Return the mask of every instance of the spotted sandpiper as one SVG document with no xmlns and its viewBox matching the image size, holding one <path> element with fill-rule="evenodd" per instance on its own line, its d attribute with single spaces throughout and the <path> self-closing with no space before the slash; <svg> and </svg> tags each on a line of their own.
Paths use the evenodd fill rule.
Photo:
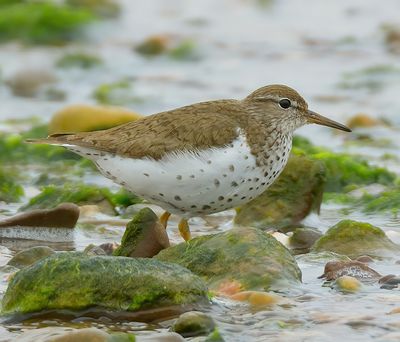
<svg viewBox="0 0 400 342">
<path fill-rule="evenodd" d="M 283 85 L 269 85 L 258 89 L 242 100 L 219 100 L 198 103 L 145 117 L 106 130 L 73 134 L 54 134 L 45 139 L 29 141 L 63 146 L 93 161 L 105 176 L 147 200 L 162 207 L 166 211 L 160 218 L 165 228 L 171 212 L 181 217 L 178 227 L 183 238 L 188 241 L 191 237 L 188 222 L 189 218 L 218 212 L 241 205 L 255 198 L 267 189 L 281 173 L 288 159 L 291 148 L 293 131 L 310 122 L 350 132 L 348 127 L 309 110 L 306 102 L 295 90 Z"/>
</svg>

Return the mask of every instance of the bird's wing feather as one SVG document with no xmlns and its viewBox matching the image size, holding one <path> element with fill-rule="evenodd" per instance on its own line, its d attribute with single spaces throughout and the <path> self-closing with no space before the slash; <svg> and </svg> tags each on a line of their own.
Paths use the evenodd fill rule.
<svg viewBox="0 0 400 342">
<path fill-rule="evenodd" d="M 225 146 L 233 141 L 238 135 L 238 128 L 240 128 L 239 101 L 231 100 L 221 100 L 200 103 L 156 114 L 106 130 L 73 134 L 55 134 L 44 140 L 30 141 L 31 142 L 56 144 L 61 145 L 72 145 L 91 148 L 101 151 L 134 158 L 150 157 L 156 159 L 162 158 L 165 154 L 182 150 L 195 151 L 211 147 Z"/>
</svg>

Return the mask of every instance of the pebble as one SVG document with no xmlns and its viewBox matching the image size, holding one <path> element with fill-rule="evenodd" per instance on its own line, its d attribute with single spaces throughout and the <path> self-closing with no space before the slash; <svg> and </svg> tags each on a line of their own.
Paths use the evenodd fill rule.
<svg viewBox="0 0 400 342">
<path fill-rule="evenodd" d="M 0 222 L 0 229 L 19 226 L 28 227 L 37 227 L 60 228 L 74 228 L 79 217 L 79 207 L 72 203 L 63 203 L 52 209 L 39 209 L 30 211 L 15 215 Z"/>
<path fill-rule="evenodd" d="M 374 270 L 364 263 L 359 261 L 351 260 L 353 261 L 332 261 L 328 262 L 325 266 L 324 273 L 318 278 L 324 278 L 328 281 L 335 280 L 343 276 L 350 276 L 362 281 L 372 281 L 377 280 L 382 276 Z"/>
<path fill-rule="evenodd" d="M 342 276 L 335 280 L 334 286 L 340 291 L 353 293 L 357 292 L 361 289 L 362 285 L 359 280 L 353 277 L 349 276 Z"/>
</svg>

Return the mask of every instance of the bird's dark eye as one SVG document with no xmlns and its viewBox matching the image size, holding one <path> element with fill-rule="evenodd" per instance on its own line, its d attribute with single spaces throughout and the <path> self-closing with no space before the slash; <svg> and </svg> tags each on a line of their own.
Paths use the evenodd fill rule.
<svg viewBox="0 0 400 342">
<path fill-rule="evenodd" d="M 288 109 L 291 105 L 291 101 L 288 99 L 286 98 L 284 98 L 279 101 L 279 106 L 284 109 Z"/>
</svg>

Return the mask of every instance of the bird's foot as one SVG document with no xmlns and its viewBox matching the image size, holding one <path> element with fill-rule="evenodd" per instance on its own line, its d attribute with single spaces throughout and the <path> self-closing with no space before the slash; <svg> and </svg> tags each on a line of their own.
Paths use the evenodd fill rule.
<svg viewBox="0 0 400 342">
<path fill-rule="evenodd" d="M 188 222 L 186 219 L 181 219 L 178 225 L 179 230 L 180 234 L 186 242 L 187 241 L 191 239 L 191 234 Z"/>
<path fill-rule="evenodd" d="M 159 220 L 160 220 L 161 224 L 163 225 L 165 229 L 167 228 L 168 220 L 171 215 L 172 214 L 167 211 L 165 211 L 161 216 Z"/>
</svg>

